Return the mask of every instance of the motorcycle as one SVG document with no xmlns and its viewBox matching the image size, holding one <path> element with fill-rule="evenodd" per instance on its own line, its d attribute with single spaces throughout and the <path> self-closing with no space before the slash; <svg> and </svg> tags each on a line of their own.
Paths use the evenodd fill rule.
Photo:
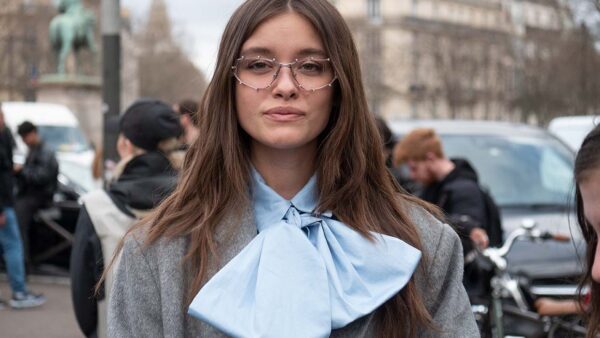
<svg viewBox="0 0 600 338">
<path fill-rule="evenodd" d="M 501 247 L 491 247 L 468 255 L 465 260 L 475 262 L 481 270 L 487 271 L 487 295 L 478 299 L 472 299 L 472 311 L 475 317 L 482 336 L 486 338 L 524 337 L 529 338 L 556 337 L 585 337 L 586 330 L 582 323 L 581 317 L 577 314 L 562 316 L 544 316 L 537 313 L 534 304 L 535 300 L 540 297 L 549 297 L 559 299 L 578 299 L 578 291 L 576 286 L 560 284 L 552 285 L 532 285 L 531 280 L 524 274 L 514 274 L 508 269 L 507 256 L 517 241 L 570 241 L 569 237 L 540 231 L 534 221 L 524 221 L 519 228 L 510 233 Z"/>
</svg>

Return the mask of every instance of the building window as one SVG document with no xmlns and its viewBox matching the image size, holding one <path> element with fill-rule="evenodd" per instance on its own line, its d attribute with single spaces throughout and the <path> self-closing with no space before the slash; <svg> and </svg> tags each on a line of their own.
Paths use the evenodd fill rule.
<svg viewBox="0 0 600 338">
<path fill-rule="evenodd" d="M 382 19 L 381 18 L 381 9 L 380 0 L 367 0 L 367 7 L 368 15 L 369 19 L 376 20 Z"/>
</svg>

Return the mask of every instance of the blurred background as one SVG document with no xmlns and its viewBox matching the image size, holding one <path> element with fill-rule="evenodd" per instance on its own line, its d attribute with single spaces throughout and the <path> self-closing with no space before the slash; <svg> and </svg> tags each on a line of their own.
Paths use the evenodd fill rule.
<svg viewBox="0 0 600 338">
<path fill-rule="evenodd" d="M 600 4 L 594 0 L 331 0 L 346 20 L 353 33 L 360 54 L 363 78 L 371 111 L 390 124 L 390 145 L 416 127 L 432 127 L 439 133 L 449 156 L 466 156 L 480 174 L 482 186 L 490 192 L 501 209 L 505 235 L 533 219 L 542 229 L 567 233 L 574 222 L 571 205 L 573 157 L 584 135 L 597 123 L 600 109 Z M 174 105 L 185 99 L 200 100 L 212 75 L 220 37 L 230 15 L 244 0 L 67 0 L 93 13 L 91 24 L 97 51 L 86 49 L 67 55 L 64 75 L 56 71 L 58 58 L 49 39 L 51 22 L 65 0 L 0 0 L 0 96 L 8 126 L 15 135 L 16 125 L 28 118 L 38 125 L 42 137 L 56 152 L 60 166 L 59 189 L 54 198 L 54 214 L 38 220 L 40 229 L 35 250 L 35 265 L 28 278 L 32 288 L 43 292 L 49 300 L 42 308 L 0 312 L 0 337 L 59 337 L 80 337 L 71 306 L 69 283 L 69 254 L 82 194 L 102 185 L 101 178 L 91 176 L 94 157 L 101 157 L 107 131 L 103 123 L 107 111 L 116 116 L 139 97 L 153 97 Z M 556 246 L 540 245 L 535 261 L 529 247 L 517 247 L 511 262 L 514 271 L 529 274 L 530 281 L 557 282 L 572 287 L 580 271 L 572 243 L 562 244 L 564 255 Z M 108 89 L 103 61 L 102 4 L 119 4 L 118 33 L 120 40 L 120 85 Z M 10 294 L 5 274 L 0 274 L 0 298 L 7 298 Z M 27 151 L 20 140 L 14 163 L 22 162 Z M 113 90 L 117 101 L 117 105 L 106 103 L 106 92 Z"/>
</svg>

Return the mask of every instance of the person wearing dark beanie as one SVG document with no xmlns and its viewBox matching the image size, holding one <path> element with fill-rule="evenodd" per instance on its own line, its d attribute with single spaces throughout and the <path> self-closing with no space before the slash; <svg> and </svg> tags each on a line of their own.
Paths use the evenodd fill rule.
<svg viewBox="0 0 600 338">
<path fill-rule="evenodd" d="M 110 291 L 110 279 L 97 295 L 94 288 L 102 273 L 105 259 L 110 259 L 118 242 L 130 226 L 147 213 L 173 190 L 182 159 L 178 137 L 183 133 L 177 113 L 168 105 L 162 101 L 150 99 L 143 99 L 135 102 L 127 108 L 118 122 L 119 134 L 117 145 L 120 160 L 113 173 L 112 181 L 107 190 L 93 191 L 82 198 L 84 204 L 79 216 L 71 258 L 71 281 L 72 297 L 77 321 L 83 333 L 87 336 L 104 336 L 106 312 L 104 305 Z"/>
</svg>

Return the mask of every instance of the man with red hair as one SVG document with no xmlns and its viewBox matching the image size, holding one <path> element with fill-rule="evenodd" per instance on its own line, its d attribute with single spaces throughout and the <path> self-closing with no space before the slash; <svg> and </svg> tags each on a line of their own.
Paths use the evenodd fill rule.
<svg viewBox="0 0 600 338">
<path fill-rule="evenodd" d="M 476 247 L 484 250 L 490 243 L 486 229 L 489 229 L 492 245 L 501 245 L 502 237 L 498 209 L 489 195 L 483 191 L 479 184 L 477 173 L 468 161 L 461 159 L 450 159 L 445 156 L 440 138 L 433 129 L 425 128 L 420 128 L 414 130 L 405 136 L 395 147 L 393 157 L 394 165 L 406 164 L 409 169 L 411 179 L 422 185 L 423 189 L 419 195 L 422 199 L 436 205 L 442 209 L 446 215 L 447 221 L 454 226 L 461 238 L 465 256 Z M 474 284 L 478 273 L 476 268 L 467 266 L 465 270 L 465 286 L 471 295 L 477 288 Z"/>
</svg>

